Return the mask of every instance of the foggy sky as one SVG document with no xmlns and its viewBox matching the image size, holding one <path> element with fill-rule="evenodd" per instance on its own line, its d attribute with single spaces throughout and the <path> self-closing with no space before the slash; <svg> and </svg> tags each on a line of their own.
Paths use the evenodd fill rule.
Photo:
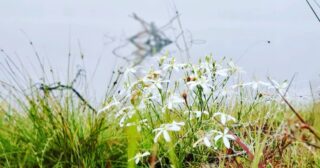
<svg viewBox="0 0 320 168">
<path fill-rule="evenodd" d="M 141 30 L 141 26 L 129 16 L 134 12 L 148 21 L 153 21 L 158 25 L 163 25 L 174 16 L 176 7 L 181 14 L 181 19 L 184 28 L 191 32 L 195 39 L 205 40 L 204 44 L 192 45 L 191 54 L 194 60 L 211 53 L 218 58 L 225 56 L 236 60 L 241 57 L 237 63 L 246 70 L 249 77 L 263 79 L 267 76 L 271 76 L 279 80 L 290 79 L 293 74 L 297 73 L 296 85 L 307 87 L 309 79 L 316 85 L 320 86 L 320 24 L 316 19 L 304 0 L 243 0 L 239 1 L 233 0 L 204 0 L 200 1 L 188 0 L 133 0 L 92 0 L 88 1 L 82 0 L 73 1 L 69 0 L 46 1 L 42 0 L 0 0 L 0 48 L 4 49 L 11 55 L 18 55 L 28 68 L 29 73 L 39 75 L 39 69 L 34 67 L 37 63 L 32 50 L 29 45 L 25 33 L 34 43 L 43 60 L 55 70 L 59 77 L 66 76 L 68 50 L 71 49 L 74 68 L 78 64 L 86 67 L 90 80 L 90 84 L 96 91 L 104 87 L 114 65 L 119 62 L 111 53 L 112 49 L 120 44 L 122 40 Z M 80 51 L 84 53 L 85 57 L 83 62 L 79 61 Z M 112 36 L 116 41 L 112 43 L 104 35 Z M 94 71 L 100 57 L 97 70 L 94 76 L 90 76 Z M 0 79 L 2 79 L 5 72 L 0 72 Z M 271 40 L 271 45 L 265 42 Z M 0 57 L 1 62 L 4 57 Z"/>
</svg>

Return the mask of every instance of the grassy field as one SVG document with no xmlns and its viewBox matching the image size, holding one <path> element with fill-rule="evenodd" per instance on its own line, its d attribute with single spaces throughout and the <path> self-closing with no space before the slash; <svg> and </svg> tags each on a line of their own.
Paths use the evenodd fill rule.
<svg viewBox="0 0 320 168">
<path fill-rule="evenodd" d="M 89 100 L 73 87 L 73 82 L 65 84 L 59 83 L 51 84 L 43 83 L 37 87 L 33 87 L 30 93 L 13 91 L 10 101 L 5 97 L 1 96 L 0 113 L 0 167 L 158 167 L 278 167 L 320 167 L 320 145 L 319 141 L 320 119 L 320 105 L 316 100 L 300 103 L 296 98 L 290 97 L 290 81 L 278 82 L 271 79 L 265 81 L 241 82 L 242 69 L 225 60 L 217 61 L 208 56 L 197 64 L 177 64 L 173 58 L 166 56 L 159 58 L 157 65 L 143 73 L 145 75 L 138 75 L 139 67 L 119 71 L 111 84 L 106 97 L 99 107 L 92 105 Z"/>
</svg>

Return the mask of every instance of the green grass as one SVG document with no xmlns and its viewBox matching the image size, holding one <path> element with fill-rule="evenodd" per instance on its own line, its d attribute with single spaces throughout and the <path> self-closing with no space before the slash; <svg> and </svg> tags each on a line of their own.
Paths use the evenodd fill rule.
<svg viewBox="0 0 320 168">
<path fill-rule="evenodd" d="M 148 72 L 144 78 L 126 74 L 120 74 L 117 87 L 122 89 L 123 93 L 116 94 L 117 89 L 111 90 L 105 100 L 97 110 L 90 109 L 90 100 L 82 100 L 69 89 L 50 90 L 49 88 L 33 89 L 31 94 L 23 94 L 15 97 L 13 102 L 3 98 L 0 107 L 0 167 L 171 167 L 207 167 L 211 166 L 220 167 L 320 167 L 320 155 L 319 148 L 309 144 L 318 146 L 319 140 L 304 127 L 284 102 L 270 88 L 254 91 L 244 86 L 234 90 L 234 94 L 223 94 L 224 90 L 230 88 L 230 83 L 237 77 L 236 68 L 231 64 L 225 64 L 223 60 L 218 62 L 209 57 L 195 65 L 183 65 L 179 68 L 181 73 L 177 75 L 172 67 L 163 68 L 168 65 L 175 66 L 174 60 L 162 57 L 158 65 Z M 320 128 L 320 104 L 310 102 L 305 105 L 295 106 L 311 128 L 315 129 L 317 135 Z M 226 127 L 239 138 L 255 157 L 250 158 L 249 154 L 244 152 L 244 146 L 239 145 L 239 141 L 230 140 L 231 146 L 228 150 L 221 138 L 215 142 L 214 138 L 218 135 L 217 131 L 223 132 Z M 155 142 L 156 128 L 168 128 L 169 142 L 165 140 L 162 133 Z M 234 122 L 230 120 L 224 126 L 219 116 L 215 116 L 216 112 L 221 112 L 226 115 L 238 119 Z M 209 139 L 212 146 L 208 147 L 200 140 L 211 130 L 215 131 Z M 174 122 L 183 122 L 179 130 L 171 131 L 168 125 Z M 139 164 L 135 163 L 135 155 L 149 151 L 150 154 L 140 159 Z M 227 70 L 227 75 L 218 75 L 219 70 L 223 70 L 218 64 L 222 65 Z M 115 104 L 103 111 L 98 110 L 113 103 Z M 165 69 L 160 75 L 155 69 Z M 198 64 L 209 66 L 206 68 L 199 68 Z M 197 117 L 194 111 L 197 111 L 203 115 Z M 202 77 L 210 80 L 201 83 Z M 207 83 L 210 87 L 206 88 Z"/>
</svg>

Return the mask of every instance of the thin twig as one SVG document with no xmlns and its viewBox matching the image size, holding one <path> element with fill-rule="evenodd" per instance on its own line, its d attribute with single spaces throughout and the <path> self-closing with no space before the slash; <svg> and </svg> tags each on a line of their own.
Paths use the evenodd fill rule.
<svg viewBox="0 0 320 168">
<path fill-rule="evenodd" d="M 189 62 L 190 60 L 190 56 L 191 58 L 189 48 L 187 44 L 186 38 L 184 34 L 184 31 L 180 17 L 180 15 L 177 9 L 176 10 L 177 19 L 180 29 L 182 38 L 184 43 L 187 56 L 187 61 Z"/>
<path fill-rule="evenodd" d="M 84 99 L 84 98 L 76 89 L 71 86 L 65 85 L 59 83 L 54 86 L 48 86 L 43 84 L 40 86 L 40 90 L 47 91 L 52 91 L 60 89 L 65 89 L 70 90 L 77 95 L 77 96 L 81 101 L 85 103 L 86 106 L 93 111 L 94 111 L 95 114 L 97 114 L 97 110 L 90 105 L 90 103 Z"/>
<path fill-rule="evenodd" d="M 273 82 L 270 78 L 268 78 L 270 82 L 276 90 L 279 95 L 280 95 L 283 100 L 288 106 L 295 115 L 300 121 L 303 125 L 302 124 L 302 128 L 307 129 L 320 141 L 320 137 L 316 132 L 303 118 L 298 112 L 288 101 L 281 93 L 279 89 L 279 88 L 276 87 Z"/>
</svg>

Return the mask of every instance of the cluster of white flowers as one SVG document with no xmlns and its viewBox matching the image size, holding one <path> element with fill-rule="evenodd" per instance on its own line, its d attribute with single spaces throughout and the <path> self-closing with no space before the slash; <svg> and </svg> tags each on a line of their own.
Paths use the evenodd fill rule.
<svg viewBox="0 0 320 168">
<path fill-rule="evenodd" d="M 254 90 L 259 90 L 264 88 L 269 89 L 277 89 L 281 92 L 280 93 L 284 94 L 287 89 L 288 85 L 288 83 L 289 82 L 285 81 L 281 83 L 280 83 L 275 80 L 271 79 L 270 82 L 267 82 L 256 80 L 250 82 L 237 84 L 231 86 L 232 90 L 233 89 L 240 87 L 249 87 L 253 89 Z"/>
<path fill-rule="evenodd" d="M 195 147 L 200 144 L 204 144 L 205 146 L 210 147 L 214 146 L 215 150 L 217 147 L 215 145 L 221 138 L 225 147 L 229 149 L 230 147 L 230 140 L 235 140 L 235 136 L 229 133 L 229 129 L 227 128 L 225 128 L 223 132 L 214 130 L 211 130 L 206 133 L 199 138 L 193 145 L 193 147 Z M 215 143 L 212 143 L 213 139 Z"/>
<path fill-rule="evenodd" d="M 219 122 L 225 127 L 223 132 L 215 130 L 212 130 L 208 131 L 199 138 L 198 141 L 195 142 L 193 146 L 195 147 L 199 144 L 201 143 L 208 147 L 210 147 L 214 146 L 212 143 L 213 139 L 215 141 L 214 145 L 215 144 L 221 139 L 223 140 L 223 144 L 224 144 L 226 148 L 230 148 L 230 144 L 229 140 L 235 140 L 235 136 L 229 133 L 229 128 L 226 127 L 228 122 L 231 121 L 236 122 L 236 119 L 233 117 L 227 114 L 220 112 L 215 112 L 213 116 L 214 120 L 216 117 L 216 116 L 220 116 L 220 118 Z"/>
<path fill-rule="evenodd" d="M 223 110 L 219 111 L 210 109 L 212 104 L 224 100 L 228 101 L 225 97 L 234 97 L 239 88 L 249 88 L 258 92 L 262 90 L 278 89 L 280 93 L 285 94 L 288 86 L 288 82 L 279 83 L 274 80 L 267 82 L 256 80 L 247 83 L 227 84 L 231 76 L 238 74 L 244 73 L 241 67 L 236 66 L 232 61 L 224 64 L 215 61 L 210 57 L 206 57 L 204 61 L 200 61 L 199 64 L 177 64 L 174 58 L 170 59 L 166 56 L 159 58 L 158 68 L 153 68 L 149 71 L 141 71 L 142 67 L 131 67 L 124 71 L 124 87 L 118 96 L 121 100 L 114 97 L 107 105 L 98 111 L 99 114 L 108 111 L 112 110 L 116 111 L 114 118 L 118 120 L 120 127 L 128 127 L 133 126 L 137 127 L 138 132 L 145 130 L 154 135 L 153 142 L 159 144 L 162 136 L 165 142 L 169 142 L 173 140 L 180 140 L 175 138 L 178 133 L 183 133 L 184 127 L 188 128 L 193 123 L 205 120 L 203 123 L 213 123 L 217 124 L 210 130 L 198 130 L 201 132 L 193 147 L 197 147 L 200 143 L 210 148 L 211 147 L 217 148 L 217 144 L 222 141 L 225 148 L 231 148 L 230 141 L 235 140 L 235 135 L 230 132 L 232 128 L 231 122 L 236 122 L 236 119 Z M 134 158 L 136 165 L 140 162 L 142 158 L 151 154 L 148 151 L 143 153 L 138 153 Z M 175 118 L 167 117 L 176 113 Z M 199 128 L 208 128 L 206 125 Z M 146 118 L 144 114 L 149 114 Z M 169 119 L 172 123 L 167 123 Z M 179 119 L 180 122 L 174 121 Z"/>
<path fill-rule="evenodd" d="M 175 108 L 174 107 L 178 106 L 177 105 L 185 103 L 184 99 L 179 95 L 175 94 L 174 95 L 170 95 L 170 96 L 167 100 L 167 102 L 166 107 L 171 110 Z"/>
<path fill-rule="evenodd" d="M 250 87 L 254 90 L 257 90 L 261 88 L 262 87 L 266 87 L 270 88 L 272 85 L 270 83 L 261 81 L 253 81 L 251 82 L 240 84 L 233 85 L 232 88 L 234 89 L 238 87 Z"/>
</svg>

